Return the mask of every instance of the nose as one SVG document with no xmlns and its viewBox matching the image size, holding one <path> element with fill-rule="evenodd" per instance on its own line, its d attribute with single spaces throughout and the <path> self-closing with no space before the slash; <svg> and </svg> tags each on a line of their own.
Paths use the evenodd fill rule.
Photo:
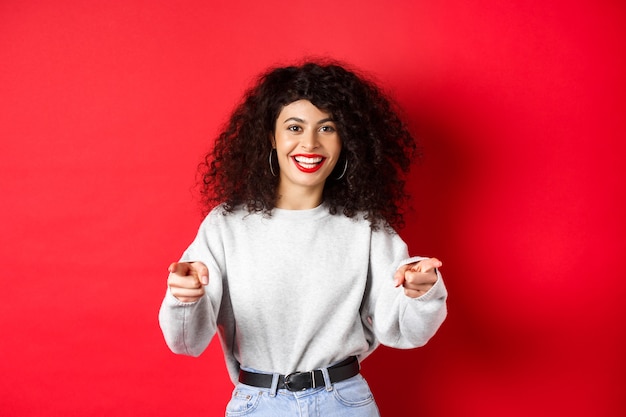
<svg viewBox="0 0 626 417">
<path fill-rule="evenodd" d="M 317 132 L 314 131 L 310 131 L 310 132 L 303 134 L 302 137 L 300 144 L 301 148 L 307 151 L 311 151 L 319 147 L 319 143 L 317 135 Z"/>
</svg>

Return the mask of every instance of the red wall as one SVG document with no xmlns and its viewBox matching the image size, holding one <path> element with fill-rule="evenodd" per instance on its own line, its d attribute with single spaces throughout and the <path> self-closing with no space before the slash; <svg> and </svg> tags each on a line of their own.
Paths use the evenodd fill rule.
<svg viewBox="0 0 626 417">
<path fill-rule="evenodd" d="M 410 185 L 415 210 L 403 235 L 415 253 L 440 256 L 449 291 L 449 319 L 427 347 L 411 351 L 380 350 L 363 364 L 384 416 L 621 416 L 626 414 L 625 316 L 623 261 L 625 226 L 626 10 L 618 1 L 502 1 L 257 1 L 6 1 L 0 2 L 0 260 L 3 268 L 0 309 L 0 416 L 114 416 L 221 415 L 231 389 L 217 342 L 199 360 L 170 354 L 159 332 L 156 315 L 165 288 L 166 268 L 191 241 L 201 218 L 191 190 L 197 162 L 251 78 L 267 66 L 310 55 L 331 55 L 372 73 L 399 101 L 425 147 L 425 162 L 415 169 Z"/>
</svg>

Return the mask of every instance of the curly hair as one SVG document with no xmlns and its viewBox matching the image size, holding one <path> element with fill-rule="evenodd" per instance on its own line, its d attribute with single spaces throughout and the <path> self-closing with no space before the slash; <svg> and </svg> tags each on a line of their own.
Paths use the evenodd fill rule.
<svg viewBox="0 0 626 417">
<path fill-rule="evenodd" d="M 278 179 L 271 171 L 268 160 L 272 148 L 270 137 L 274 132 L 276 120 L 283 107 L 298 100 L 307 100 L 321 110 L 332 116 L 342 143 L 341 160 L 347 158 L 347 170 L 340 180 L 332 179 L 340 176 L 345 165 L 341 161 L 326 181 L 322 198 L 332 214 L 341 213 L 351 219 L 361 212 L 375 230 L 381 225 L 397 229 L 404 226 L 401 205 L 406 200 L 404 175 L 408 173 L 410 165 L 418 150 L 415 140 L 399 116 L 393 104 L 373 82 L 340 64 L 317 61 L 291 66 L 270 69 L 259 77 L 255 85 L 248 90 L 215 141 L 212 149 L 200 164 L 198 173 L 203 206 L 206 212 L 220 203 L 228 213 L 242 205 L 250 212 L 262 212 L 269 215 L 276 204 Z"/>
</svg>

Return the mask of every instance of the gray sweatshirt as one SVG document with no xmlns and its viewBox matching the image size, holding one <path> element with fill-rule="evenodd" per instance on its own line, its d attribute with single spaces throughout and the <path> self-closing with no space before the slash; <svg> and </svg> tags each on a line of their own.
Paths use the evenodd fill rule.
<svg viewBox="0 0 626 417">
<path fill-rule="evenodd" d="M 192 303 L 182 303 L 167 291 L 158 318 L 166 343 L 174 353 L 197 356 L 203 352 L 217 331 L 219 336 L 230 377 L 236 383 L 240 367 L 266 372 L 286 374 L 296 371 L 307 371 L 333 364 L 355 354 L 361 361 L 380 344 L 403 349 L 422 346 L 433 336 L 445 318 L 447 292 L 441 277 L 427 293 L 416 299 L 405 296 L 402 287 L 395 289 L 393 277 L 398 267 L 425 258 L 409 257 L 406 245 L 399 235 L 383 230 L 373 231 L 364 218 L 351 219 L 340 214 L 331 216 L 325 204 L 309 210 L 291 210 L 273 209 L 271 217 L 242 210 L 226 215 L 219 206 L 205 218 L 195 239 L 182 256 L 181 261 L 200 261 L 209 268 L 209 281 L 204 298 Z"/>
</svg>

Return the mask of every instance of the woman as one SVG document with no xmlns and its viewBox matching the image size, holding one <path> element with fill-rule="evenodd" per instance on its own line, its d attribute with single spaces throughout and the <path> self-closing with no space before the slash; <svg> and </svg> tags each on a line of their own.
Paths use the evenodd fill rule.
<svg viewBox="0 0 626 417">
<path fill-rule="evenodd" d="M 324 416 L 378 416 L 378 409 L 366 382 L 359 373 L 359 363 L 380 344 L 401 348 L 419 347 L 434 335 L 446 316 L 446 290 L 438 270 L 442 263 L 434 258 L 409 257 L 406 245 L 394 230 L 403 226 L 400 204 L 405 195 L 403 176 L 417 150 L 413 139 L 387 99 L 373 83 L 335 63 L 307 63 L 297 66 L 273 69 L 262 75 L 255 86 L 248 91 L 201 166 L 202 193 L 208 213 L 196 237 L 179 261 L 170 265 L 167 292 L 160 311 L 160 323 L 167 345 L 176 353 L 197 356 L 206 348 L 214 334 L 218 333 L 231 379 L 236 386 L 226 411 L 226 416 L 299 416 L 305 411 Z"/>
</svg>

